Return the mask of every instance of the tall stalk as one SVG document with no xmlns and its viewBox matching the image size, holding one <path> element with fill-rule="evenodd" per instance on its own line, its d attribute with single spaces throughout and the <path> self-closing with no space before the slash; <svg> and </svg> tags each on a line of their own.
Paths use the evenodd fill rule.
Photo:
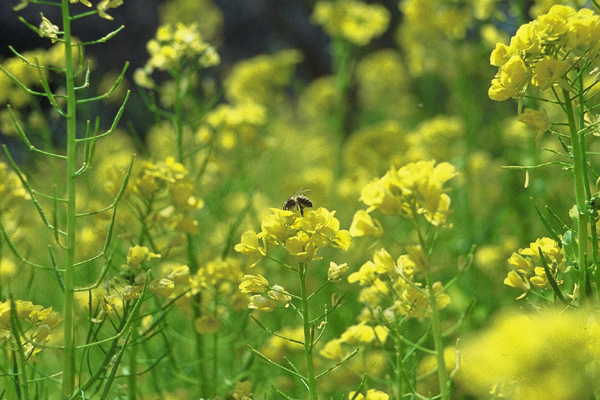
<svg viewBox="0 0 600 400">
<path fill-rule="evenodd" d="M 576 206 L 578 210 L 577 221 L 578 251 L 578 279 L 580 302 L 586 302 L 587 261 L 588 251 L 588 219 L 583 213 L 586 208 L 586 194 L 585 181 L 587 183 L 584 147 L 584 139 L 583 135 L 578 128 L 572 103 L 569 92 L 563 88 L 564 108 L 567 115 L 571 140 L 571 148 L 573 160 L 573 172 L 575 195 Z"/>
<path fill-rule="evenodd" d="M 65 352 L 63 362 L 63 374 L 62 397 L 67 399 L 73 391 L 74 387 L 75 348 L 73 338 L 73 329 L 74 325 L 73 312 L 74 269 L 76 241 L 76 187 L 75 180 L 77 148 L 76 137 L 76 106 L 74 72 L 72 58 L 72 43 L 69 8 L 69 0 L 62 0 L 61 6 L 64 36 L 65 58 L 65 83 L 67 95 L 67 166 L 66 170 L 67 222 L 67 227 L 66 231 L 67 239 L 64 267 L 64 280 L 65 284 L 63 322 Z"/>
<path fill-rule="evenodd" d="M 308 297 L 306 289 L 306 280 L 307 264 L 303 263 L 300 263 L 299 268 L 301 306 L 301 310 L 304 332 L 304 351 L 307 373 L 307 381 L 309 392 L 309 396 L 311 400 L 318 400 L 318 395 L 312 355 L 313 345 L 313 339 L 311 331 L 311 324 L 308 306 Z"/>
<path fill-rule="evenodd" d="M 432 334 L 434 342 L 437 364 L 437 371 L 440 388 L 440 395 L 442 400 L 450 400 L 449 391 L 448 378 L 444 355 L 444 346 L 442 336 L 439 310 L 437 305 L 437 301 L 433 286 L 433 279 L 430 273 L 427 274 L 426 281 L 428 292 L 432 325 Z"/>
</svg>

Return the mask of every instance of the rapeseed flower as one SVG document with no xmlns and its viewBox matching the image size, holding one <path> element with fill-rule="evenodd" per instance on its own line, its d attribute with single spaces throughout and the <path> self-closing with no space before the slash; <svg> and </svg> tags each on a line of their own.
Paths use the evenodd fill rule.
<svg viewBox="0 0 600 400">
<path fill-rule="evenodd" d="M 18 176 L 14 171 L 10 170 L 7 164 L 0 162 L 0 212 L 5 211 L 19 203 L 30 199 L 31 197 L 28 191 L 26 190 Z"/>
<path fill-rule="evenodd" d="M 387 400 L 391 397 L 390 396 L 384 392 L 374 389 L 369 389 L 367 392 L 366 396 L 360 393 L 356 396 L 356 392 L 353 391 L 348 394 L 348 398 L 350 399 L 359 400 Z"/>
<path fill-rule="evenodd" d="M 238 285 L 242 293 L 262 293 L 266 291 L 269 286 L 268 280 L 261 275 L 244 275 L 242 282 Z"/>
<path fill-rule="evenodd" d="M 287 49 L 272 55 L 260 55 L 247 60 L 240 61 L 233 67 L 229 75 L 224 81 L 225 95 L 231 104 L 242 104 L 248 102 L 265 106 L 270 106 L 278 104 L 282 101 L 285 95 L 283 90 L 291 83 L 296 65 L 302 60 L 303 56 L 299 50 Z"/>
<path fill-rule="evenodd" d="M 573 65 L 579 61 L 583 54 L 584 58 L 594 59 L 600 49 L 598 42 L 600 38 L 600 17 L 591 10 L 584 8 L 578 11 L 568 6 L 555 5 L 545 14 L 541 15 L 533 21 L 520 27 L 511 39 L 509 46 L 498 43 L 490 58 L 490 63 L 499 69 L 488 92 L 490 99 L 501 101 L 510 98 L 522 97 L 529 84 L 538 87 L 541 91 L 546 90 L 557 84 Z"/>
<path fill-rule="evenodd" d="M 430 316 L 429 289 L 423 288 L 421 283 L 415 280 L 416 276 L 428 273 L 429 269 L 429 261 L 419 247 L 411 247 L 407 254 L 403 254 L 396 261 L 384 248 L 374 252 L 373 261 L 368 261 L 360 267 L 359 271 L 354 272 L 348 276 L 348 283 L 357 283 L 363 287 L 359 296 L 359 301 L 369 309 L 373 310 L 381 308 L 385 317 L 392 320 L 396 315 L 409 319 L 413 318 L 422 321 Z M 441 282 L 435 282 L 432 287 L 434 292 L 438 308 L 442 309 L 450 304 L 450 298 L 445 292 Z"/>
<path fill-rule="evenodd" d="M 551 285 L 546 274 L 540 255 L 540 249 L 544 257 L 545 262 L 553 278 L 559 286 L 565 281 L 559 279 L 559 274 L 565 270 L 565 257 L 560 247 L 556 241 L 547 237 L 543 237 L 531 243 L 529 247 L 514 252 L 508 260 L 511 269 L 504 281 L 505 285 L 520 289 L 523 293 L 521 297 L 525 296 L 532 286 L 542 289 L 550 289 Z"/>
<path fill-rule="evenodd" d="M 349 232 L 352 237 L 358 237 L 368 235 L 374 236 L 376 238 L 381 238 L 384 232 L 381 223 L 376 219 L 371 217 L 367 211 L 363 210 L 358 210 L 354 215 L 353 220 L 349 229 Z"/>
<path fill-rule="evenodd" d="M 27 361 L 39 361 L 36 356 L 43 349 L 37 344 L 44 344 L 48 342 L 52 333 L 62 320 L 59 313 L 55 311 L 50 307 L 46 308 L 40 305 L 37 305 L 29 301 L 17 300 L 13 302 L 9 300 L 0 303 L 0 341 L 9 340 L 9 341 L 16 340 L 12 337 L 14 330 L 12 324 L 11 313 L 14 312 L 19 321 L 19 331 L 22 332 L 19 340 L 23 349 Z M 14 304 L 16 310 L 11 310 Z M 16 345 L 16 343 L 11 343 L 11 347 Z"/>
<path fill-rule="evenodd" d="M 284 247 L 289 254 L 298 261 L 302 263 L 321 260 L 317 253 L 319 249 L 327 247 L 340 248 L 345 251 L 350 247 L 351 237 L 348 231 L 340 229 L 340 222 L 334 217 L 335 211 L 331 212 L 323 208 L 307 211 L 303 217 L 299 211 L 294 211 L 271 208 L 271 213 L 264 218 L 261 224 L 262 231 L 257 234 L 253 231 L 245 232 L 242 237 L 242 242 L 234 247 L 236 251 L 246 254 L 264 255 L 264 249 L 258 246 L 258 239 Z"/>
<path fill-rule="evenodd" d="M 186 25 L 178 21 L 176 24 L 166 24 L 159 26 L 153 39 L 147 42 L 146 47 L 150 57 L 143 68 L 137 69 L 134 73 L 135 82 L 143 88 L 154 89 L 156 85 L 150 76 L 156 69 L 162 71 L 179 70 L 190 63 L 196 63 L 203 68 L 208 68 L 220 64 L 220 58 L 214 47 L 205 41 L 200 33 L 196 24 Z M 104 5 L 108 7 L 123 0 L 105 0 L 98 6 Z"/>
<path fill-rule="evenodd" d="M 318 1 L 315 5 L 313 12 L 312 18 L 315 23 L 322 26 L 326 32 L 331 36 L 343 38 L 356 45 L 360 46 L 364 46 L 368 44 L 375 38 L 381 35 L 387 30 L 391 16 L 388 10 L 383 6 L 375 4 L 368 4 L 355 0 L 345 0 L 336 2 L 324 1 Z"/>
<path fill-rule="evenodd" d="M 599 360 L 598 345 L 600 338 L 600 331 L 596 315 L 585 310 L 566 309 L 562 311 L 546 310 L 533 314 L 517 311 L 504 312 L 483 331 L 461 341 L 461 360 L 460 371 L 457 375 L 458 386 L 463 390 L 477 396 L 486 396 L 493 389 L 500 396 L 518 400 L 550 399 L 559 400 L 582 399 L 592 396 L 593 383 L 598 380 L 597 368 Z"/>
<path fill-rule="evenodd" d="M 51 38 L 52 43 L 56 42 L 58 38 L 59 28 L 46 18 L 42 15 L 42 20 L 39 27 L 39 33 L 41 37 Z"/>
<path fill-rule="evenodd" d="M 381 178 L 373 181 L 362 188 L 360 200 L 369 206 L 368 212 L 378 208 L 383 214 L 399 215 L 405 218 L 414 218 L 419 215 L 423 215 L 429 223 L 435 226 L 445 226 L 450 210 L 450 197 L 445 193 L 449 190 L 444 187 L 445 182 L 457 175 L 455 168 L 451 164 L 443 162 L 435 166 L 435 161 L 421 161 L 408 164 L 397 170 L 393 167 Z"/>
</svg>

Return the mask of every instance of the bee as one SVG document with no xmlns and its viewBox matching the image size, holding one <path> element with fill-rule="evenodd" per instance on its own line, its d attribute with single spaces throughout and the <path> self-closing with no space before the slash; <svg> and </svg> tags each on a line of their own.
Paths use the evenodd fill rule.
<svg viewBox="0 0 600 400">
<path fill-rule="evenodd" d="M 302 190 L 304 189 L 300 188 L 291 196 L 287 199 L 283 206 L 282 210 L 294 210 L 299 209 L 302 216 L 304 216 L 303 212 L 304 208 L 312 208 L 313 204 L 311 200 L 304 195 L 309 193 L 311 189 Z"/>
</svg>

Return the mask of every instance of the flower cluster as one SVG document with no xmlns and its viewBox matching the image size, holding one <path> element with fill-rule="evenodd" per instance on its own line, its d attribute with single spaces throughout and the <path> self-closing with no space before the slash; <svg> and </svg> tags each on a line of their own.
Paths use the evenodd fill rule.
<svg viewBox="0 0 600 400">
<path fill-rule="evenodd" d="M 237 62 L 224 82 L 225 95 L 230 103 L 239 104 L 248 102 L 260 104 L 266 106 L 277 104 L 281 102 L 285 96 L 284 89 L 291 83 L 296 65 L 302 61 L 303 55 L 299 50 L 291 49 L 284 49 L 272 55 L 261 55 Z"/>
<path fill-rule="evenodd" d="M 0 162 L 0 212 L 7 210 L 12 206 L 24 200 L 30 200 L 30 195 L 24 187 L 18 176 L 15 172 L 10 170 L 6 164 Z"/>
<path fill-rule="evenodd" d="M 280 305 L 288 307 L 292 299 L 291 295 L 281 286 L 277 285 L 270 286 L 269 282 L 261 275 L 244 275 L 244 276 L 239 286 L 240 291 L 243 293 L 249 293 L 253 294 L 247 307 L 251 309 L 256 309 L 261 311 L 270 312 L 276 309 Z"/>
<path fill-rule="evenodd" d="M 205 118 L 205 123 L 196 131 L 196 137 L 199 143 L 206 144 L 212 140 L 216 136 L 219 147 L 225 150 L 233 149 L 240 141 L 247 143 L 257 140 L 259 128 L 266 123 L 266 108 L 259 104 L 250 102 L 245 102 L 238 105 L 221 104 L 207 114 Z"/>
<path fill-rule="evenodd" d="M 531 285 L 543 289 L 548 289 L 552 287 L 550 283 L 540 256 L 540 249 L 544 257 L 545 262 L 554 279 L 558 285 L 563 284 L 562 280 L 557 279 L 557 274 L 564 271 L 565 267 L 565 258 L 561 249 L 556 241 L 547 237 L 543 237 L 531 243 L 528 248 L 520 249 L 512 254 L 508 261 L 511 269 L 504 281 L 506 285 L 520 289 L 524 292 L 521 297 L 526 295 L 531 288 Z"/>
<path fill-rule="evenodd" d="M 229 257 L 222 258 L 220 257 L 211 260 L 199 268 L 196 274 L 192 278 L 190 296 L 188 300 L 192 301 L 193 297 L 198 294 L 202 297 L 200 315 L 195 321 L 195 328 L 197 333 L 204 334 L 211 334 L 215 333 L 221 329 L 222 324 L 221 322 L 231 310 L 240 311 L 244 310 L 248 303 L 247 295 L 239 291 L 237 286 L 242 279 L 243 273 L 239 260 Z M 221 306 L 224 302 L 228 307 Z M 214 305 L 220 303 L 217 307 Z"/>
<path fill-rule="evenodd" d="M 587 54 L 586 58 L 594 59 L 600 49 L 600 17 L 587 7 L 577 11 L 570 7 L 555 4 L 548 13 L 540 16 L 535 20 L 520 27 L 511 39 L 509 47 L 502 43 L 498 43 L 490 58 L 491 65 L 499 67 L 488 93 L 492 100 L 502 101 L 511 98 L 522 97 L 529 84 L 543 90 L 548 89 L 558 82 L 572 66 L 576 64 L 582 55 L 582 51 Z"/>
<path fill-rule="evenodd" d="M 391 397 L 386 393 L 375 389 L 369 389 L 366 394 L 366 396 L 361 393 L 357 393 L 353 391 L 348 394 L 348 398 L 350 399 L 359 400 L 387 400 Z"/>
<path fill-rule="evenodd" d="M 39 345 L 47 343 L 54 329 L 59 325 L 62 320 L 58 312 L 53 311 L 52 307 L 45 308 L 40 305 L 36 305 L 29 301 L 17 300 L 14 302 L 15 308 L 14 312 L 20 326 L 18 328 L 22 333 L 19 341 L 23 347 L 24 353 L 27 360 L 38 361 L 36 356 L 42 349 Z M 0 302 L 0 341 L 10 340 L 14 331 L 11 324 L 14 322 L 11 317 L 12 311 L 11 301 Z"/>
<path fill-rule="evenodd" d="M 196 60 L 200 67 L 207 68 L 220 64 L 220 58 L 214 47 L 204 41 L 195 24 L 187 26 L 178 22 L 175 26 L 168 24 L 163 25 L 158 28 L 154 39 L 150 40 L 147 44 L 147 49 L 150 55 L 149 59 L 144 67 L 135 71 L 134 78 L 137 84 L 148 89 L 156 87 L 150 76 L 155 70 L 166 71 L 173 69 L 180 68 L 190 60 Z"/>
<path fill-rule="evenodd" d="M 340 221 L 334 217 L 335 211 L 330 212 L 324 208 L 308 211 L 304 217 L 299 211 L 294 211 L 271 208 L 271 213 L 264 218 L 261 225 L 262 231 L 257 234 L 253 231 L 248 231 L 243 234 L 241 243 L 235 245 L 235 250 L 241 253 L 251 255 L 266 255 L 265 241 L 284 247 L 290 255 L 300 263 L 306 263 L 323 259 L 317 253 L 320 248 L 331 247 L 340 248 L 346 251 L 352 242 L 348 231 L 340 229 Z M 259 245 L 259 240 L 263 241 L 263 246 Z"/>
<path fill-rule="evenodd" d="M 328 359 L 339 361 L 348 355 L 349 352 L 344 352 L 344 346 L 347 345 L 353 347 L 360 344 L 373 344 L 381 346 L 386 342 L 388 334 L 388 329 L 381 325 L 377 325 L 374 327 L 367 325 L 365 321 L 355 325 L 348 327 L 340 337 L 327 342 L 320 352 L 320 355 Z"/>
<path fill-rule="evenodd" d="M 428 257 L 419 246 L 407 247 L 408 254 L 401 255 L 396 262 L 384 248 L 374 253 L 373 261 L 368 261 L 356 272 L 349 275 L 348 282 L 357 283 L 363 287 L 358 298 L 370 310 L 383 309 L 383 315 L 386 319 L 391 320 L 398 316 L 408 319 L 414 318 L 420 321 L 430 317 L 430 308 L 428 290 L 414 278 L 420 275 L 428 273 L 430 269 Z M 450 302 L 450 297 L 445 293 L 441 282 L 435 282 L 433 286 L 438 308 L 443 310 Z"/>
<path fill-rule="evenodd" d="M 193 181 L 188 175 L 188 171 L 182 164 L 175 161 L 173 157 L 167 157 L 164 162 L 153 163 L 149 162 L 144 163 L 134 183 L 134 191 L 147 201 L 155 202 L 163 197 L 168 197 L 168 204 L 156 211 L 153 219 L 157 222 L 162 222 L 166 223 L 179 233 L 192 235 L 198 232 L 198 223 L 192 213 L 204 207 L 204 201 L 197 196 Z"/>
<path fill-rule="evenodd" d="M 560 400 L 587 398 L 597 378 L 596 366 L 600 360 L 598 350 L 600 327 L 598 323 L 598 316 L 583 309 L 568 309 L 558 312 L 551 310 L 542 310 L 538 315 L 532 315 L 519 311 L 504 312 L 482 332 L 461 340 L 461 361 L 460 370 L 456 377 L 458 381 L 456 386 L 477 398 L 488 398 L 492 392 L 495 398 L 506 398 L 526 400 L 549 398 Z"/>
<path fill-rule="evenodd" d="M 453 166 L 446 162 L 435 165 L 435 161 L 421 161 L 408 164 L 397 170 L 393 167 L 382 177 L 366 185 L 362 190 L 360 200 L 369 206 L 368 212 L 378 208 L 383 214 L 399 215 L 405 218 L 414 218 L 418 215 L 423 215 L 433 226 L 445 226 L 450 209 L 450 197 L 445 193 L 449 190 L 444 187 L 445 183 L 458 174 Z"/>
<path fill-rule="evenodd" d="M 387 30 L 391 17 L 389 12 L 384 6 L 372 4 L 368 4 L 355 0 L 333 1 L 318 1 L 315 5 L 313 12 L 312 18 L 315 23 L 323 26 L 324 30 L 331 36 L 337 37 L 341 37 L 359 46 L 364 46 L 368 44 L 375 38 L 381 35 Z"/>
</svg>

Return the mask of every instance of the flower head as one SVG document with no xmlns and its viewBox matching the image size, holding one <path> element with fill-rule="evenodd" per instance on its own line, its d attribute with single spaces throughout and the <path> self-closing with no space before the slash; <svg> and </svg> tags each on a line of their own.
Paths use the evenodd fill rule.
<svg viewBox="0 0 600 400">
<path fill-rule="evenodd" d="M 363 46 L 368 44 L 375 38 L 384 33 L 387 29 L 391 17 L 389 12 L 385 7 L 375 4 L 368 4 L 355 0 L 336 1 L 335 2 L 325 1 L 318 1 L 315 5 L 312 18 L 315 23 L 323 26 L 324 30 L 331 36 L 341 37 L 359 46 Z"/>
<path fill-rule="evenodd" d="M 362 189 L 360 200 L 370 207 L 367 211 L 378 209 L 384 214 L 399 215 L 406 218 L 412 218 L 422 214 L 432 225 L 441 226 L 446 224 L 449 212 L 450 198 L 446 193 L 445 183 L 457 174 L 455 168 L 450 164 L 445 162 L 435 165 L 434 161 L 421 161 L 408 164 L 397 170 L 393 167 L 383 177 L 368 184 Z"/>
</svg>

